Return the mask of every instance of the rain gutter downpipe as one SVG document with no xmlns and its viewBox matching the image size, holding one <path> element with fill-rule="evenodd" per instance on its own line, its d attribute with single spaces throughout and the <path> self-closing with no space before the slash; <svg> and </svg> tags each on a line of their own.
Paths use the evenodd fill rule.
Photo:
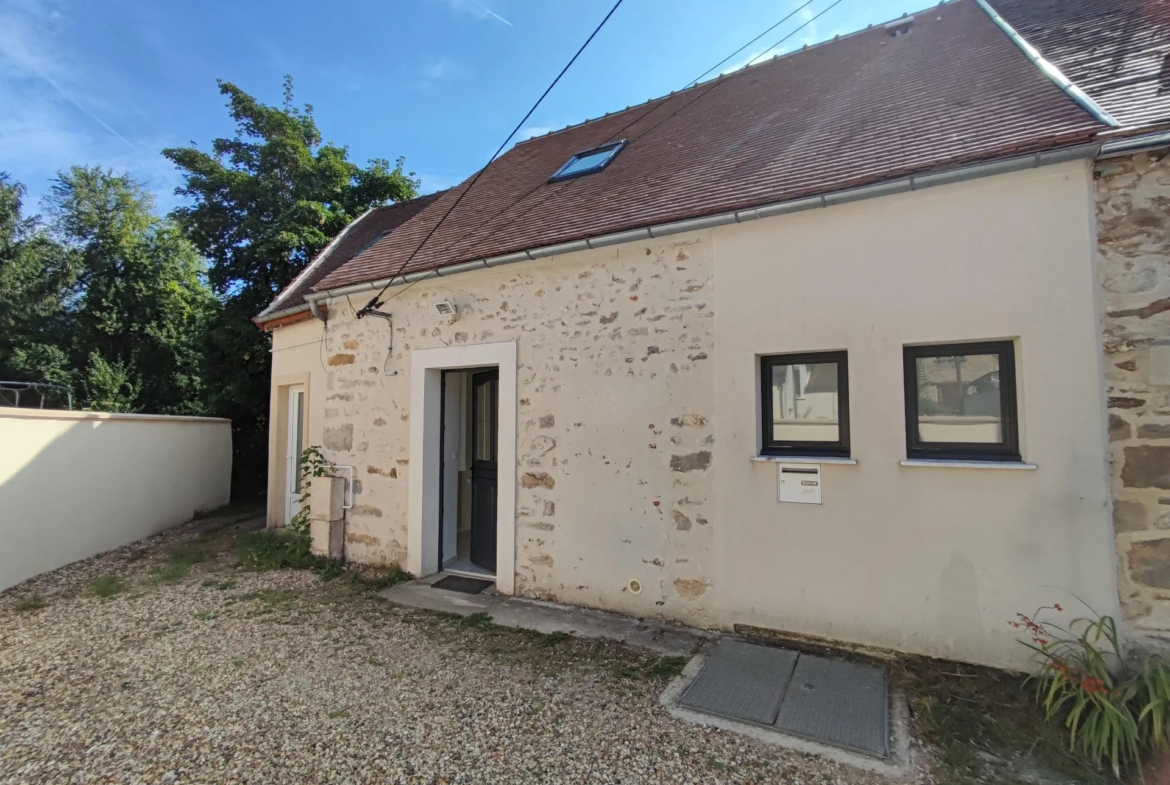
<svg viewBox="0 0 1170 785">
<path fill-rule="evenodd" d="M 306 297 L 313 315 L 321 320 L 319 303 L 334 298 L 432 278 L 439 278 L 474 270 L 492 268 L 516 262 L 533 260 L 572 252 L 652 239 L 729 224 L 743 222 L 926 188 L 1082 159 L 1094 159 L 1101 150 L 1101 145 L 1092 143 L 902 178 L 871 185 L 697 218 L 608 234 L 593 238 L 531 249 L 494 257 L 465 262 L 441 268 L 310 293 Z"/>
</svg>

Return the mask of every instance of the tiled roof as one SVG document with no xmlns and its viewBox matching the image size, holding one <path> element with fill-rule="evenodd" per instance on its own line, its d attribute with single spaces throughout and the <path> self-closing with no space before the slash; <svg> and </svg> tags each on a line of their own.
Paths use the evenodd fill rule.
<svg viewBox="0 0 1170 785">
<path fill-rule="evenodd" d="M 263 322 L 268 315 L 306 304 L 304 296 L 312 291 L 312 287 L 329 274 L 360 252 L 378 236 L 392 232 L 435 200 L 440 194 L 436 193 L 420 197 L 404 202 L 373 208 L 345 228 L 342 233 L 313 260 L 269 305 L 254 321 Z"/>
<path fill-rule="evenodd" d="M 1072 81 L 1085 91 L 1125 126 L 1134 127 L 1170 121 L 1170 0 L 989 0 L 990 4 L 1027 40 Z"/>
<path fill-rule="evenodd" d="M 1039 70 L 972 0 L 958 0 L 917 14 L 908 33 L 896 36 L 879 26 L 789 54 L 676 94 L 517 145 L 494 162 L 403 272 L 408 273 L 626 230 L 828 192 L 921 172 L 1087 141 L 1104 128 Z M 415 219 L 325 277 L 315 287 L 317 291 L 382 279 L 394 274 L 467 186 L 466 182 L 443 195 Z M 618 138 L 629 142 L 603 172 L 548 185 L 547 180 L 572 154 Z"/>
</svg>

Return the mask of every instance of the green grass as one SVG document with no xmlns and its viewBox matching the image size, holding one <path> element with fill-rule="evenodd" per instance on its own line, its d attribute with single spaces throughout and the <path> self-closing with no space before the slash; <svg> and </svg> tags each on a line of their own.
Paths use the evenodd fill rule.
<svg viewBox="0 0 1170 785">
<path fill-rule="evenodd" d="M 41 609 L 47 607 L 49 603 L 42 595 L 36 593 L 20 598 L 13 606 L 16 611 L 21 612 L 27 612 Z"/>
<path fill-rule="evenodd" d="M 337 568 L 336 563 L 328 559 L 311 554 L 309 537 L 277 530 L 264 529 L 245 533 L 236 543 L 235 552 L 239 565 L 245 569 L 253 571 L 269 571 L 289 568 L 294 569 L 312 569 L 328 573 L 334 572 Z"/>
<path fill-rule="evenodd" d="M 125 591 L 130 585 L 116 574 L 108 573 L 92 579 L 90 585 L 91 591 L 97 596 L 103 598 L 107 598 Z"/>
<path fill-rule="evenodd" d="M 208 538 L 201 538 L 197 540 L 183 545 L 171 552 L 166 561 L 153 569 L 152 578 L 158 582 L 176 582 L 185 578 L 195 564 L 202 563 L 208 559 L 211 544 Z"/>
<path fill-rule="evenodd" d="M 1093 785 L 1115 782 L 1081 756 L 1070 751 L 1063 726 L 1046 721 L 1042 710 L 1035 702 L 1033 689 L 1021 675 L 949 662 L 907 657 L 894 666 L 891 674 L 894 684 L 907 695 L 916 732 L 935 747 L 939 755 L 934 779 L 940 785 L 1030 785 L 1039 781 L 1053 781 Z"/>
</svg>

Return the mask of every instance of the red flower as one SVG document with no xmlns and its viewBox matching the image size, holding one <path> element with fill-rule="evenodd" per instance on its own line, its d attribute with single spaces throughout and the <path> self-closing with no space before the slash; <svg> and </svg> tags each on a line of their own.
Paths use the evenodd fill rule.
<svg viewBox="0 0 1170 785">
<path fill-rule="evenodd" d="M 1057 612 L 1061 612 L 1062 608 L 1060 604 L 1054 604 L 1054 608 Z"/>
</svg>

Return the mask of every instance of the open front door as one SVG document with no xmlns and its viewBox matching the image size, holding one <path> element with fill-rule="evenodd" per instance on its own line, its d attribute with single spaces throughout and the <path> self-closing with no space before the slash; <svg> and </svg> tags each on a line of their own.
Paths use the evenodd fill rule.
<svg viewBox="0 0 1170 785">
<path fill-rule="evenodd" d="M 472 376 L 472 461 L 471 472 L 472 490 L 470 558 L 472 562 L 494 572 L 496 568 L 497 536 L 498 406 L 499 370 L 475 372 Z"/>
</svg>

